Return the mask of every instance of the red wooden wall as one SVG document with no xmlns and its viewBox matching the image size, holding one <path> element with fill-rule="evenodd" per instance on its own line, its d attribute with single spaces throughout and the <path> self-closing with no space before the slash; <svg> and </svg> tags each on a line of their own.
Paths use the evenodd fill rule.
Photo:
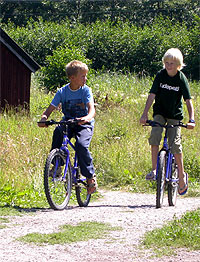
<svg viewBox="0 0 200 262">
<path fill-rule="evenodd" d="M 9 49 L 2 43 L 0 43 L 0 107 L 3 108 L 7 105 L 16 107 L 20 105 L 25 106 L 25 108 L 29 108 L 30 96 L 30 90 L 31 72 Z"/>
</svg>

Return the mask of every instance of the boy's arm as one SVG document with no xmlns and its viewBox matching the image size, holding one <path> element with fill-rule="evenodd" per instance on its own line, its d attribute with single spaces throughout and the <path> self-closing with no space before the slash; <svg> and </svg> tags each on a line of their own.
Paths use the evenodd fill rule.
<svg viewBox="0 0 200 262">
<path fill-rule="evenodd" d="M 142 124 L 146 124 L 146 122 L 148 119 L 148 112 L 154 100 L 156 95 L 154 93 L 150 93 L 147 99 L 143 114 L 142 115 L 140 119 L 140 123 Z"/>
<path fill-rule="evenodd" d="M 193 129 L 195 126 L 195 122 L 193 122 L 194 118 L 194 109 L 193 104 L 191 99 L 187 99 L 186 102 L 186 104 L 189 116 L 189 121 L 187 124 L 187 128 L 189 129 Z M 191 119 L 192 121 L 191 123 L 190 121 Z"/>
<path fill-rule="evenodd" d="M 89 102 L 88 104 L 87 102 L 88 111 L 88 115 L 85 116 L 80 118 L 76 118 L 80 120 L 79 124 L 81 125 L 86 123 L 90 122 L 93 117 L 94 119 L 95 113 L 95 111 L 94 102 Z"/>
<path fill-rule="evenodd" d="M 54 106 L 50 104 L 48 108 L 44 111 L 41 117 L 41 120 L 39 121 L 46 121 L 50 115 L 56 107 L 54 107 Z M 41 127 L 48 127 L 43 123 L 38 123 L 38 126 Z"/>
</svg>

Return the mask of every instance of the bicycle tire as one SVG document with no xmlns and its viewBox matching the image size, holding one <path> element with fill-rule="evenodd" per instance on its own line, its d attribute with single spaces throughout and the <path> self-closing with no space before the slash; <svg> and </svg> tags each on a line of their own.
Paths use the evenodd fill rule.
<svg viewBox="0 0 200 262">
<path fill-rule="evenodd" d="M 172 182 L 170 183 L 169 181 L 168 188 L 168 200 L 169 206 L 175 206 L 177 197 L 178 187 L 178 182 Z M 178 179 L 178 168 L 174 158 L 173 156 L 172 163 L 172 168 L 171 179 Z"/>
<path fill-rule="evenodd" d="M 80 207 L 87 207 L 89 203 L 91 198 L 91 194 L 88 194 L 87 189 L 86 181 L 85 183 L 83 180 L 84 179 L 85 179 L 82 175 L 80 171 L 80 167 L 78 167 L 77 172 L 77 181 L 78 181 L 76 185 L 75 186 L 76 198 L 78 203 Z"/>
<path fill-rule="evenodd" d="M 166 150 L 165 152 L 164 150 L 160 152 L 159 161 L 157 177 L 157 183 L 156 200 L 156 208 L 158 208 L 162 207 L 163 203 L 165 187 L 165 182 L 166 164 Z"/>
<path fill-rule="evenodd" d="M 63 210 L 68 204 L 70 199 L 72 187 L 72 181 L 71 168 L 70 164 L 68 165 L 66 174 L 66 178 L 64 181 L 63 179 L 65 167 L 65 158 L 61 151 L 58 149 L 53 149 L 49 154 L 46 161 L 44 172 L 44 185 L 46 197 L 49 204 L 52 209 L 57 210 Z M 58 162 L 58 167 L 56 171 L 56 168 L 56 162 Z"/>
</svg>

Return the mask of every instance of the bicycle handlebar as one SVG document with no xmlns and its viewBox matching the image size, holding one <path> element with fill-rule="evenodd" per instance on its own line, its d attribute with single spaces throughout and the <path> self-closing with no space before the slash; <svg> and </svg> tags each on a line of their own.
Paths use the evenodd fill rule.
<svg viewBox="0 0 200 262">
<path fill-rule="evenodd" d="M 145 126 L 150 126 L 154 127 L 158 126 L 166 128 L 172 128 L 180 126 L 181 127 L 187 128 L 187 124 L 185 124 L 180 121 L 178 124 L 174 125 L 170 125 L 166 124 L 168 125 L 163 125 L 155 121 L 149 120 L 147 120 L 146 123 L 147 125 Z"/>
<path fill-rule="evenodd" d="M 45 121 L 41 121 L 37 122 L 38 124 L 41 123 L 45 124 L 47 126 L 53 125 L 55 124 L 66 125 L 75 124 L 79 124 L 77 123 L 81 121 L 77 119 L 72 119 L 66 120 L 56 121 L 52 119 L 53 120 Z"/>
</svg>

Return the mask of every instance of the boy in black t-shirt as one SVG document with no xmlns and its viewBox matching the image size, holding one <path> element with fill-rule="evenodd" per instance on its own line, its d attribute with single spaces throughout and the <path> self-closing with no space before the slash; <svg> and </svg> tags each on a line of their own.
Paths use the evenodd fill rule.
<svg viewBox="0 0 200 262">
<path fill-rule="evenodd" d="M 186 76 L 180 71 L 184 66 L 182 53 L 176 48 L 170 48 L 164 55 L 162 61 L 165 68 L 158 72 L 155 78 L 147 99 L 144 111 L 140 119 L 140 124 L 145 124 L 148 119 L 148 112 L 154 100 L 155 100 L 153 107 L 153 113 L 154 121 L 164 124 L 167 122 L 169 124 L 178 124 L 179 121 L 183 119 L 182 98 L 183 97 L 186 103 L 189 116 L 189 121 L 187 125 L 187 129 L 193 129 L 195 126 L 193 105 L 191 99 L 188 82 Z M 175 127 L 177 128 L 170 129 L 168 133 L 169 139 L 169 144 L 171 147 L 171 152 L 174 154 L 178 168 L 179 182 L 179 187 L 178 191 L 180 195 L 184 195 L 187 191 L 188 187 L 188 175 L 184 172 L 181 139 L 181 127 Z M 153 179 L 155 178 L 157 162 L 157 155 L 159 150 L 159 146 L 162 136 L 162 127 L 153 127 L 151 133 L 149 140 L 149 144 L 151 145 L 152 163 L 152 170 L 146 177 L 146 179 Z"/>
</svg>

